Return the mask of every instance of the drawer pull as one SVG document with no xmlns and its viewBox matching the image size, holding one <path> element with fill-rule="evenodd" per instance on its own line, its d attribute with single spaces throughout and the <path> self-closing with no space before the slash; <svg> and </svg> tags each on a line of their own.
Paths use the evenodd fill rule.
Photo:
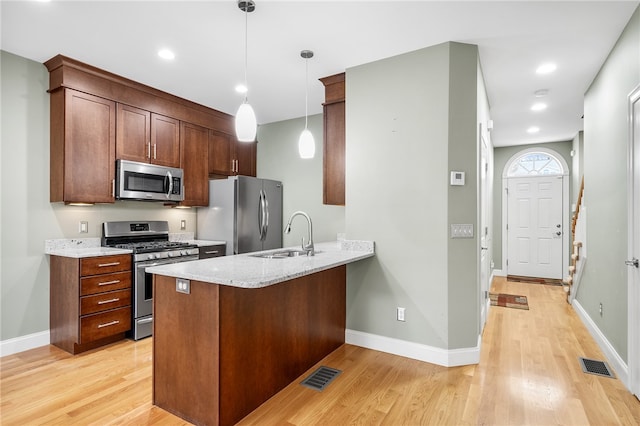
<svg viewBox="0 0 640 426">
<path fill-rule="evenodd" d="M 98 264 L 98 267 L 104 267 L 115 266 L 120 265 L 120 262 L 110 262 L 112 263 Z"/>
<path fill-rule="evenodd" d="M 115 298 L 111 299 L 102 301 L 98 301 L 97 304 L 100 305 L 116 302 L 120 300 L 120 298 Z"/>
<path fill-rule="evenodd" d="M 110 285 L 119 283 L 121 281 L 119 280 L 115 280 L 111 281 L 103 282 L 98 283 L 98 286 Z"/>
<path fill-rule="evenodd" d="M 120 322 L 119 320 L 115 320 L 107 323 L 101 324 L 100 323 L 97 327 L 97 328 L 101 328 L 110 326 L 119 324 Z"/>
<path fill-rule="evenodd" d="M 218 254 L 219 252 L 219 250 L 216 250 L 212 251 L 205 251 L 205 254 Z"/>
</svg>

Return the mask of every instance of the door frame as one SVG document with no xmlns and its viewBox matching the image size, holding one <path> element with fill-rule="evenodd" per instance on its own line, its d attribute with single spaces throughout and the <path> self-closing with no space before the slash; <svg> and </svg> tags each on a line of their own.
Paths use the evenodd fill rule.
<svg viewBox="0 0 640 426">
<path fill-rule="evenodd" d="M 562 174 L 562 227 L 563 231 L 562 240 L 562 271 L 568 271 L 569 263 L 570 222 L 569 183 L 569 170 L 568 163 L 561 154 L 552 149 L 537 146 L 521 150 L 512 155 L 505 164 L 502 174 L 502 190 L 501 194 L 502 206 L 502 221 L 501 225 L 502 233 L 502 270 L 504 276 L 508 276 L 508 267 L 507 263 L 508 251 L 508 235 L 506 227 L 508 219 L 508 200 L 506 195 L 508 186 L 508 171 L 514 161 L 526 154 L 532 152 L 541 152 L 549 154 L 555 157 L 560 163 L 563 169 Z M 535 178 L 540 176 L 531 176 Z"/>
<path fill-rule="evenodd" d="M 640 258 L 640 253 L 635 252 L 634 245 L 640 245 L 640 219 L 635 220 L 640 214 L 640 199 L 640 189 L 635 182 L 634 175 L 637 171 L 635 167 L 640 167 L 634 160 L 634 156 L 638 154 L 640 164 L 640 153 L 636 153 L 640 148 L 640 134 L 635 133 L 635 108 L 640 109 L 640 84 L 629 94 L 628 115 L 629 129 L 628 152 L 628 236 L 627 259 Z M 627 359 L 628 365 L 628 389 L 640 399 L 640 278 L 640 274 L 628 267 L 627 275 L 628 285 L 628 355 Z"/>
<path fill-rule="evenodd" d="M 478 265 L 478 274 L 480 285 L 479 291 L 480 319 L 479 334 L 482 335 L 489 313 L 490 305 L 489 292 L 491 288 L 492 278 L 493 274 L 491 269 L 492 249 L 492 216 L 491 207 L 493 204 L 493 196 L 491 192 L 493 187 L 493 164 L 492 145 L 488 128 L 484 132 L 482 123 L 479 123 L 478 134 L 479 134 L 478 159 L 478 188 L 477 186 L 479 204 L 477 221 L 478 225 L 477 237 L 478 251 L 479 256 Z M 482 239 L 483 233 L 485 236 L 485 243 L 486 247 L 483 250 Z M 485 150 L 485 155 L 486 167 L 483 163 L 483 150 Z M 484 178 L 484 182 L 482 178 L 483 173 L 481 169 L 485 167 Z M 483 268 L 486 269 L 483 276 Z M 485 282 L 482 281 L 484 276 Z"/>
</svg>

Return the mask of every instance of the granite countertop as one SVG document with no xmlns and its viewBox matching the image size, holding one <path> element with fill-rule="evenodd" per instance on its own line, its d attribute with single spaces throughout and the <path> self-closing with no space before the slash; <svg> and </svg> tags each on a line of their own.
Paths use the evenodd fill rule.
<svg viewBox="0 0 640 426">
<path fill-rule="evenodd" d="M 57 239 L 45 240 L 45 254 L 59 256 L 63 257 L 78 258 L 126 254 L 131 254 L 132 250 L 106 247 L 101 247 L 101 238 L 81 238 L 79 239 Z"/>
<path fill-rule="evenodd" d="M 315 245 L 316 255 L 273 259 L 256 257 L 255 253 L 267 253 L 284 250 L 279 249 L 253 253 L 222 257 L 151 267 L 145 270 L 154 274 L 244 288 L 261 288 L 298 277 L 329 269 L 374 256 L 374 241 L 356 241 L 348 240 L 335 242 L 319 243 Z M 290 249 L 298 249 L 298 246 Z"/>
<path fill-rule="evenodd" d="M 133 250 L 125 249 L 121 249 L 101 246 L 101 238 L 77 238 L 73 239 L 51 239 L 45 240 L 45 254 L 65 257 L 78 258 L 104 256 L 122 254 L 131 254 Z M 193 233 L 177 233 L 175 234 L 170 234 L 170 241 L 181 241 L 195 244 L 200 247 L 213 245 L 226 244 L 225 241 L 196 240 Z"/>
</svg>

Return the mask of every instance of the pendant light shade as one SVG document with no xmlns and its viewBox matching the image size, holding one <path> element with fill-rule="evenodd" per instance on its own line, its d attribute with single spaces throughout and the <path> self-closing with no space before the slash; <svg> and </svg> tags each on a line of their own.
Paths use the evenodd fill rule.
<svg viewBox="0 0 640 426">
<path fill-rule="evenodd" d="M 313 136 L 308 127 L 308 59 L 313 57 L 313 52 L 309 50 L 303 50 L 300 54 L 305 60 L 305 127 L 300 136 L 298 144 L 299 154 L 302 159 L 312 159 L 315 155 L 315 141 Z"/>
<path fill-rule="evenodd" d="M 305 128 L 300 135 L 298 144 L 299 152 L 300 157 L 304 159 L 309 159 L 315 157 L 315 141 L 313 136 L 309 129 Z"/>
<path fill-rule="evenodd" d="M 257 121 L 255 113 L 248 101 L 247 93 L 245 92 L 244 100 L 238 109 L 235 119 L 235 130 L 238 141 L 243 142 L 253 142 L 256 140 L 257 126 Z M 255 11 L 255 2 L 252 0 L 238 0 L 238 6 L 245 14 L 245 78 L 244 87 L 248 89 L 247 79 L 248 57 L 248 38 L 247 34 L 248 22 L 248 13 Z"/>
<path fill-rule="evenodd" d="M 253 109 L 249 103 L 245 100 L 239 107 L 235 117 L 235 130 L 238 141 L 245 142 L 252 142 L 256 140 L 257 126 L 257 120 Z"/>
</svg>

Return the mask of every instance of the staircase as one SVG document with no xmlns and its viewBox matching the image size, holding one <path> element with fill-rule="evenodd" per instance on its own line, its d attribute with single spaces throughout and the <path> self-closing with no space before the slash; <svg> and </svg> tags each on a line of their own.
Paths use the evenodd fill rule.
<svg viewBox="0 0 640 426">
<path fill-rule="evenodd" d="M 567 302 L 571 303 L 575 296 L 586 260 L 586 248 L 585 244 L 586 236 L 586 209 L 583 205 L 584 185 L 584 176 L 581 183 L 575 210 L 571 223 L 572 241 L 573 251 L 571 257 L 571 263 L 568 269 L 568 275 L 563 281 L 563 286 L 567 295 Z"/>
</svg>

